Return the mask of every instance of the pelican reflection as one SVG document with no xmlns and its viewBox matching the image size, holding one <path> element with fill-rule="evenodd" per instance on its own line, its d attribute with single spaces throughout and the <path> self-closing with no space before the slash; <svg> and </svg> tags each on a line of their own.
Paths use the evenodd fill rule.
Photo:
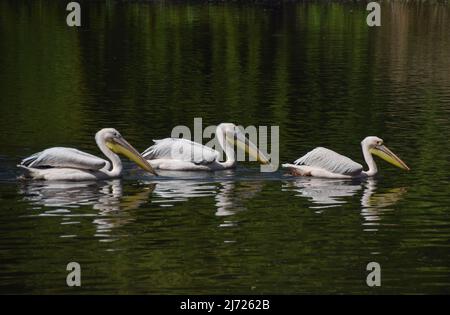
<svg viewBox="0 0 450 315">
<path fill-rule="evenodd" d="M 392 207 L 399 201 L 403 198 L 403 195 L 407 192 L 406 187 L 392 188 L 382 193 L 376 193 L 377 183 L 375 179 L 369 179 L 365 184 L 365 188 L 363 194 L 361 198 L 361 214 L 365 221 L 362 225 L 369 226 L 364 229 L 367 231 L 375 231 L 378 229 L 376 227 L 381 219 L 382 215 L 383 215 L 394 210 Z"/>
<path fill-rule="evenodd" d="M 261 192 L 263 185 L 263 181 L 249 181 L 235 182 L 229 181 L 227 182 L 222 182 L 220 192 L 215 196 L 217 210 L 216 212 L 216 216 L 227 216 L 232 215 L 238 212 L 247 210 L 246 203 L 255 198 L 258 193 Z"/>
<path fill-rule="evenodd" d="M 153 182 L 156 183 L 153 201 L 151 202 L 163 207 L 171 207 L 180 202 L 185 202 L 191 199 L 200 198 L 207 198 L 214 197 L 215 201 L 215 216 L 229 216 L 246 209 L 245 203 L 253 198 L 263 188 L 263 181 L 244 181 L 238 182 L 229 180 L 215 181 L 206 181 L 170 179 Z"/>
<path fill-rule="evenodd" d="M 62 225 L 79 224 L 81 219 L 85 217 L 93 217 L 93 222 L 96 226 L 95 236 L 100 238 L 101 241 L 110 241 L 116 239 L 111 236 L 112 230 L 124 225 L 134 220 L 129 211 L 137 208 L 142 204 L 148 202 L 149 196 L 154 189 L 154 185 L 146 185 L 133 194 L 124 195 L 122 181 L 119 179 L 104 181 L 80 182 L 36 181 L 24 182 L 18 190 L 23 195 L 23 199 L 32 206 L 31 210 L 34 212 L 38 211 L 37 216 L 51 216 L 62 217 Z M 73 234 L 69 236 L 77 236 Z"/>
<path fill-rule="evenodd" d="M 402 199 L 406 191 L 405 187 L 387 189 L 382 192 L 377 192 L 377 180 L 372 178 L 362 181 L 353 181 L 334 179 L 325 179 L 309 177 L 287 182 L 282 187 L 282 191 L 295 191 L 297 196 L 304 197 L 310 200 L 313 205 L 309 208 L 316 209 L 321 209 L 340 206 L 349 202 L 349 198 L 356 195 L 362 189 L 362 196 L 360 201 L 361 207 L 361 214 L 366 222 L 365 225 L 377 225 L 382 213 L 392 211 L 392 206 Z"/>
<path fill-rule="evenodd" d="M 358 191 L 362 189 L 362 185 L 360 181 L 349 181 L 338 179 L 326 179 L 310 177 L 302 177 L 296 180 L 287 182 L 288 183 L 282 185 L 282 190 L 284 191 L 288 190 L 295 191 L 297 196 L 308 198 L 314 205 L 309 208 L 320 209 L 334 207 L 347 203 L 344 197 L 349 197 L 355 195 Z"/>
<path fill-rule="evenodd" d="M 204 182 L 193 180 L 185 180 L 173 179 L 153 182 L 156 185 L 154 191 L 154 198 L 152 199 L 152 203 L 158 204 L 163 207 L 171 207 L 175 205 L 175 203 L 187 201 L 192 198 L 207 197 L 215 196 L 218 188 L 214 182 Z"/>
</svg>

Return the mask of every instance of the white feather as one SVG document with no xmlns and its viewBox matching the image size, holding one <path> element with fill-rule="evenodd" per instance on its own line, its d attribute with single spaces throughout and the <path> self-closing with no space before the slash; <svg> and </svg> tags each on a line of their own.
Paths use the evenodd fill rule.
<svg viewBox="0 0 450 315">
<path fill-rule="evenodd" d="M 109 168 L 110 164 L 109 162 L 105 160 L 85 152 L 73 148 L 57 147 L 53 147 L 32 155 L 22 160 L 20 165 L 31 168 L 72 168 L 90 170 L 99 170 L 105 167 Z"/>
<path fill-rule="evenodd" d="M 208 147 L 186 139 L 176 138 L 167 138 L 160 140 L 154 140 L 155 144 L 147 149 L 141 155 L 148 160 L 162 159 L 183 161 L 193 163 L 197 165 L 203 165 L 212 163 L 219 160 L 220 154 L 219 152 Z"/>
<path fill-rule="evenodd" d="M 363 166 L 347 157 L 344 156 L 326 148 L 321 147 L 317 147 L 302 157 L 293 162 L 297 165 L 303 165 L 315 167 L 323 169 L 332 173 L 344 175 L 348 175 L 353 176 L 360 174 L 363 170 Z"/>
</svg>

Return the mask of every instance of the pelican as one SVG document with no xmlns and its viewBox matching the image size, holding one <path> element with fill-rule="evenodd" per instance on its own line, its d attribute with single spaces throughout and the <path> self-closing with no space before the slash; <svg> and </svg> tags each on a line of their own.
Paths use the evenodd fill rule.
<svg viewBox="0 0 450 315">
<path fill-rule="evenodd" d="M 374 136 L 368 136 L 361 143 L 363 154 L 368 167 L 367 171 L 363 171 L 363 166 L 346 157 L 326 148 L 318 147 L 308 153 L 294 162 L 294 164 L 283 164 L 282 167 L 289 169 L 293 175 L 302 176 L 308 176 L 330 178 L 350 178 L 371 177 L 376 175 L 378 170 L 374 160 L 372 154 L 376 155 L 395 166 L 408 171 L 409 167 L 398 157 L 383 144 L 383 140 Z"/>
<path fill-rule="evenodd" d="M 61 147 L 53 147 L 32 155 L 22 160 L 17 166 L 25 170 L 25 177 L 34 179 L 49 180 L 83 181 L 88 180 L 100 180 L 120 177 L 123 168 L 121 160 L 117 154 L 121 154 L 127 157 L 143 169 L 151 173 L 156 174 L 151 166 L 121 135 L 118 131 L 112 128 L 104 128 L 96 133 L 95 138 L 98 147 L 111 162 L 76 149 Z"/>
<path fill-rule="evenodd" d="M 251 142 L 247 139 L 237 126 L 231 123 L 222 123 L 217 126 L 215 134 L 219 143 L 226 155 L 226 161 L 220 162 L 220 152 L 201 144 L 186 139 L 176 138 L 167 138 L 160 140 L 154 140 L 155 144 L 144 151 L 141 155 L 151 164 L 153 168 L 157 169 L 183 171 L 212 171 L 228 169 L 236 167 L 236 161 L 234 149 L 234 142 L 239 147 L 244 150 L 262 164 L 269 164 L 268 160 L 262 152 Z"/>
</svg>

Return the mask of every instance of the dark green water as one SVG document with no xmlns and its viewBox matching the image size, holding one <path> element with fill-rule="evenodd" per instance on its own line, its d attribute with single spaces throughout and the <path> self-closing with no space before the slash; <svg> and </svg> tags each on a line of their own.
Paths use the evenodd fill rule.
<svg viewBox="0 0 450 315">
<path fill-rule="evenodd" d="M 82 3 L 84 27 L 77 30 L 65 26 L 65 2 L 43 1 L 0 1 L 0 293 L 290 293 L 450 293 L 450 156 L 450 10 L 448 6 L 393 2 L 382 5 L 382 27 L 368 28 L 364 5 L 336 4 L 291 4 L 280 7 L 260 6 L 123 3 L 108 1 Z M 154 178 L 142 174 L 128 162 L 124 179 L 97 183 L 66 183 L 18 182 L 16 164 L 25 156 L 51 146 L 73 146 L 99 155 L 92 135 L 102 127 L 115 127 L 141 151 L 151 144 L 151 140 L 169 136 L 174 125 L 192 126 L 194 117 L 202 117 L 205 125 L 228 121 L 243 125 L 276 125 L 280 127 L 280 161 L 289 162 L 316 146 L 326 146 L 362 163 L 359 143 L 367 135 L 377 135 L 412 168 L 407 173 L 379 161 L 380 176 L 368 181 L 349 181 L 293 178 L 280 171 L 261 175 L 255 163 L 242 163 L 233 171 Z M 66 265 L 72 261 L 82 264 L 82 288 L 66 287 Z M 366 265 L 373 260 L 381 265 L 382 287 L 371 288 L 366 285 Z"/>
</svg>

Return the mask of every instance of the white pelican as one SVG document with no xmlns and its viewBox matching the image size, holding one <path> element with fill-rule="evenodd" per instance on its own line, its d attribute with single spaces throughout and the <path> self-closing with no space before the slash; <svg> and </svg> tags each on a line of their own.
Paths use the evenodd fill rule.
<svg viewBox="0 0 450 315">
<path fill-rule="evenodd" d="M 25 177 L 44 180 L 63 180 L 74 181 L 97 180 L 107 179 L 120 177 L 122 170 L 122 163 L 117 153 L 121 154 L 127 157 L 145 170 L 156 175 L 150 164 L 122 137 L 118 131 L 112 128 L 104 128 L 96 133 L 95 138 L 97 144 L 99 148 L 112 163 L 112 168 L 110 162 L 106 160 L 73 148 L 57 147 L 50 148 L 25 158 L 18 167 L 23 168 L 26 172 Z"/>
<path fill-rule="evenodd" d="M 186 139 L 176 138 L 167 138 L 160 140 L 154 140 L 155 144 L 145 150 L 142 154 L 155 169 L 173 170 L 182 171 L 213 171 L 234 168 L 236 165 L 236 161 L 234 149 L 234 142 L 239 147 L 244 150 L 262 164 L 270 163 L 263 153 L 251 142 L 247 139 L 237 126 L 231 123 L 222 123 L 216 127 L 216 136 L 219 143 L 226 155 L 226 161 L 220 162 L 220 152 L 201 144 Z"/>
<path fill-rule="evenodd" d="M 318 147 L 308 153 L 294 162 L 294 164 L 283 164 L 282 167 L 289 169 L 293 175 L 302 176 L 308 176 L 330 178 L 347 178 L 370 177 L 376 175 L 378 170 L 372 155 L 373 154 L 378 156 L 390 163 L 404 170 L 410 170 L 407 165 L 383 144 L 383 140 L 374 136 L 369 136 L 364 139 L 361 144 L 364 157 L 369 169 L 363 172 L 363 166 L 346 157 L 326 148 Z"/>
</svg>

